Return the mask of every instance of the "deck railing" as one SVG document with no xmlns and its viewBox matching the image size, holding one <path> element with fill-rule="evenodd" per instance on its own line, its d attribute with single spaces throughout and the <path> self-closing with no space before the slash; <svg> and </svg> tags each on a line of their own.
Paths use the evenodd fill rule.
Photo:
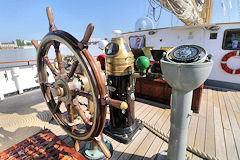
<svg viewBox="0 0 240 160">
<path fill-rule="evenodd" d="M 1 65 L 6 64 L 12 64 L 16 63 L 14 64 L 21 63 L 26 63 L 18 66 L 23 66 L 27 65 L 27 66 L 31 65 L 31 62 L 35 62 L 38 60 L 19 60 L 17 61 L 10 61 L 0 62 L 0 68 L 4 68 L 8 67 L 6 68 L 11 67 L 15 67 L 19 65 L 13 66 L 5 66 L 1 67 Z M 48 59 L 52 61 L 55 59 Z"/>
</svg>

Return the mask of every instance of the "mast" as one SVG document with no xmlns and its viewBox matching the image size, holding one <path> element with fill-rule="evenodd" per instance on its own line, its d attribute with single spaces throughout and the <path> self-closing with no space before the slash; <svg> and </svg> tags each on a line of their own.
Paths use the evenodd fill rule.
<svg viewBox="0 0 240 160">
<path fill-rule="evenodd" d="M 213 0 L 205 0 L 205 4 L 204 2 L 202 11 L 200 11 L 202 19 L 203 19 L 204 24 L 210 24 L 211 22 L 212 12 Z"/>
<path fill-rule="evenodd" d="M 210 24 L 211 22 L 212 12 L 213 0 L 208 0 L 208 9 L 206 13 L 205 12 L 206 16 L 206 19 L 205 24 Z"/>
</svg>

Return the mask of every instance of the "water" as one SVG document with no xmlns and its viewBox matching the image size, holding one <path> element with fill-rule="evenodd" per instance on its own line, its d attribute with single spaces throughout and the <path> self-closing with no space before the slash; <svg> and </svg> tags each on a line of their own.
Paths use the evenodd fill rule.
<svg viewBox="0 0 240 160">
<path fill-rule="evenodd" d="M 35 60 L 36 60 L 37 57 L 36 49 L 35 48 L 31 48 L 29 49 L 16 49 L 4 50 L 0 50 L 0 62 L 15 61 Z M 102 50 L 99 49 L 97 45 L 89 45 L 88 51 L 93 55 L 91 56 L 96 56 L 103 53 Z M 12 63 L 0 64 L 0 68 L 10 67 L 17 66 L 28 65 L 28 63 L 26 62 L 19 62 L 17 63 Z M 72 52 L 66 47 L 60 47 L 61 53 L 62 54 L 66 55 L 68 54 L 72 54 Z M 53 47 L 51 47 L 48 54 L 49 59 L 52 59 L 56 57 L 55 54 Z M 28 62 L 31 64 L 36 64 L 36 61 L 34 62 Z"/>
</svg>

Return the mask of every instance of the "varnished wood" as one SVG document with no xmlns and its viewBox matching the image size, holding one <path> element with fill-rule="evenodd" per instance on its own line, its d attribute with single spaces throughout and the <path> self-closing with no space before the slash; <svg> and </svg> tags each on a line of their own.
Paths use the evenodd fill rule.
<svg viewBox="0 0 240 160">
<path fill-rule="evenodd" d="M 58 68 L 61 74 L 65 74 L 66 72 L 64 66 L 63 61 L 60 50 L 60 43 L 59 42 L 55 42 L 54 45 L 55 52 L 58 65 Z"/>
<path fill-rule="evenodd" d="M 69 79 L 70 78 L 74 75 L 75 72 L 79 62 L 76 60 L 75 60 L 72 65 L 71 69 L 68 75 Z"/>
<path fill-rule="evenodd" d="M 213 4 L 213 0 L 208 0 L 206 1 L 205 1 L 203 5 L 203 9 L 201 13 L 200 13 L 203 20 L 203 23 L 206 24 L 211 24 L 212 10 Z"/>
<path fill-rule="evenodd" d="M 94 28 L 94 25 L 95 24 L 91 23 L 87 26 L 83 39 L 82 38 L 82 43 L 87 43 L 89 40 L 93 32 Z"/>
<path fill-rule="evenodd" d="M 38 48 L 38 44 L 36 40 L 31 40 L 31 42 L 36 49 L 37 51 Z"/>
<path fill-rule="evenodd" d="M 48 56 L 44 56 L 43 59 L 53 74 L 55 76 L 57 76 L 58 73 L 57 72 L 53 66 L 52 65 L 48 58 Z"/>
<path fill-rule="evenodd" d="M 83 110 L 82 110 L 80 105 L 77 99 L 74 99 L 73 102 L 74 106 L 77 111 L 78 114 L 82 119 L 85 124 L 87 124 L 91 125 L 93 123 L 91 122 L 90 121 L 85 114 Z"/>
<path fill-rule="evenodd" d="M 57 30 L 56 26 L 55 25 L 53 15 L 52 8 L 51 7 L 47 7 L 46 9 L 47 15 L 49 22 L 49 31 L 52 31 Z"/>
</svg>

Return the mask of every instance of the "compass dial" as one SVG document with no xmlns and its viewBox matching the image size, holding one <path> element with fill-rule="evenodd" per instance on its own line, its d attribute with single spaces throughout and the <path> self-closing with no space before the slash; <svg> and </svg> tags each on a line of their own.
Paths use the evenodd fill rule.
<svg viewBox="0 0 240 160">
<path fill-rule="evenodd" d="M 200 49 L 198 47 L 185 45 L 183 46 L 181 46 L 176 48 L 170 53 L 170 57 L 173 61 L 184 62 L 192 62 L 199 58 L 200 58 L 201 54 L 200 53 Z"/>
</svg>

